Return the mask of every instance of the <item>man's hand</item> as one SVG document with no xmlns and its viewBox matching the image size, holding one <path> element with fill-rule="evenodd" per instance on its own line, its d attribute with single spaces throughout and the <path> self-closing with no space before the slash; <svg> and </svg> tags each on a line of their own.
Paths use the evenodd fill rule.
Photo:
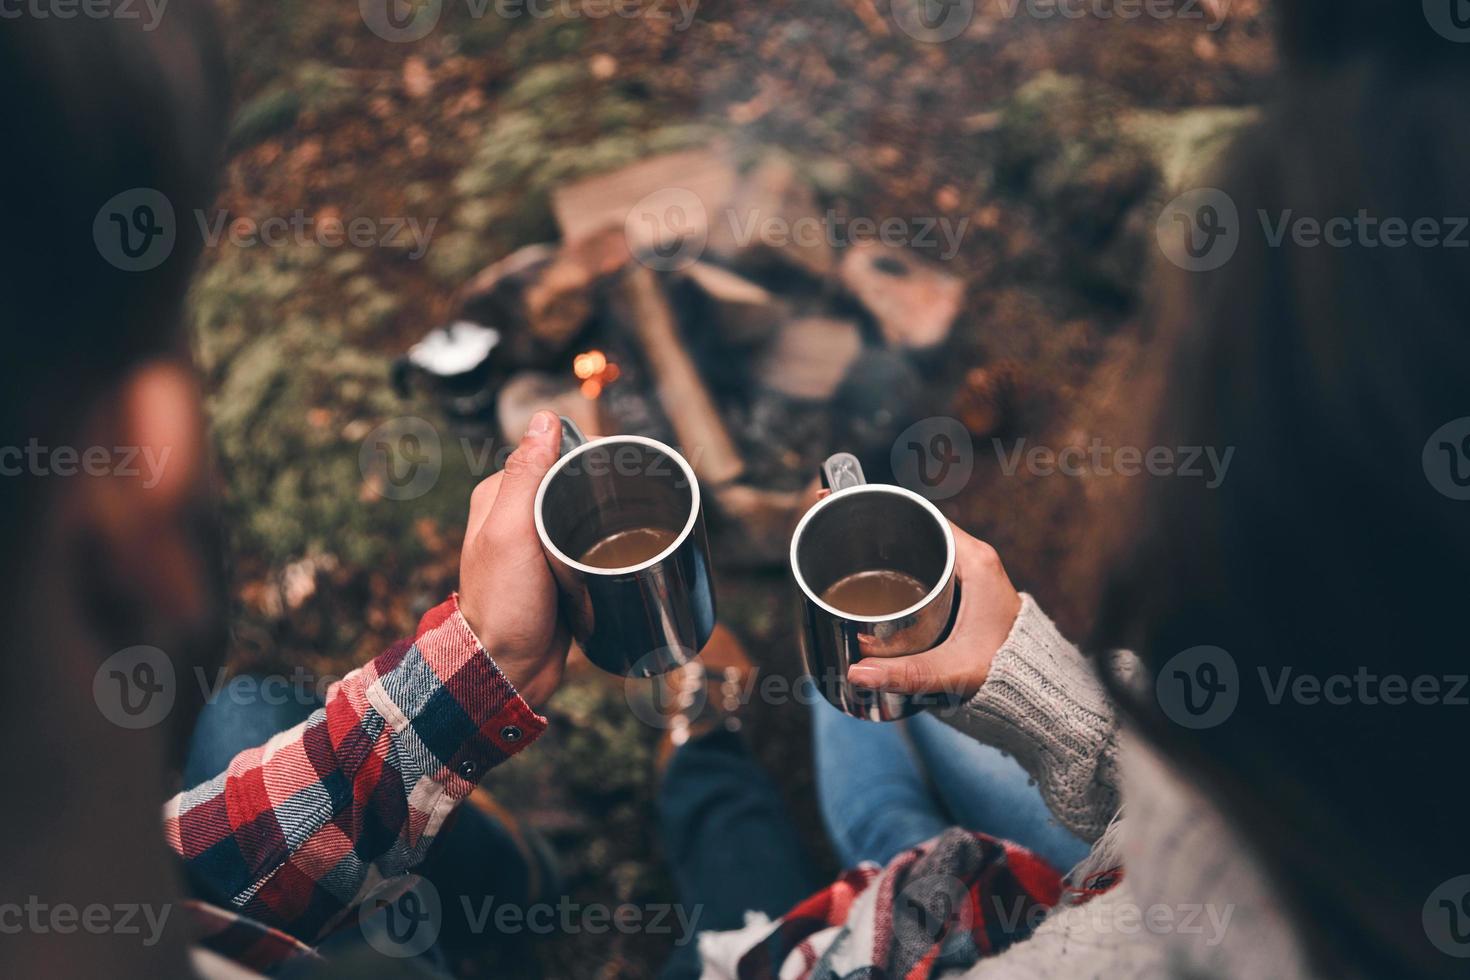
<svg viewBox="0 0 1470 980">
<path fill-rule="evenodd" d="M 994 548 L 952 525 L 957 548 L 956 571 L 960 586 L 959 606 L 955 624 L 947 640 L 931 650 L 909 656 L 886 658 L 868 657 L 849 668 L 849 681 L 861 687 L 897 693 L 941 693 L 971 698 L 985 681 L 994 656 L 1010 632 L 1022 605 L 1020 597 L 1009 579 Z"/>
<path fill-rule="evenodd" d="M 569 646 L 569 634 L 558 618 L 558 590 L 536 534 L 533 509 L 539 482 L 557 458 L 561 425 L 555 413 L 541 410 L 532 419 L 525 435 L 502 471 L 481 482 L 474 491 L 461 559 L 460 582 L 460 609 L 476 636 L 523 698 L 535 708 L 543 704 L 559 686 Z"/>
</svg>

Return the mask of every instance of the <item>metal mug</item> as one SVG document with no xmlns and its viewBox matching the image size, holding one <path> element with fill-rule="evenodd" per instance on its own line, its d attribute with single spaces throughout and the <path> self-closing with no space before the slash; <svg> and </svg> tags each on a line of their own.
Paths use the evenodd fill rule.
<svg viewBox="0 0 1470 980">
<path fill-rule="evenodd" d="M 563 416 L 561 456 L 541 480 L 533 512 L 538 535 L 560 589 L 564 618 L 589 661 L 608 672 L 633 677 L 650 677 L 679 667 L 695 658 L 711 635 L 715 621 L 715 600 L 699 485 L 688 462 L 669 445 L 639 436 L 614 436 L 588 441 L 575 424 Z M 624 568 L 598 568 L 579 561 L 592 546 L 619 532 L 651 526 L 678 534 L 659 554 Z"/>
<path fill-rule="evenodd" d="M 809 509 L 796 526 L 790 546 L 790 563 L 800 594 L 803 654 L 806 671 L 826 700 L 850 716 L 876 721 L 892 721 L 918 713 L 931 699 L 858 688 L 847 679 L 848 667 L 866 657 L 895 657 L 929 650 L 947 636 L 955 607 L 955 540 L 949 523 L 930 501 L 903 487 L 866 483 L 857 459 L 846 452 L 830 456 L 822 467 L 823 483 L 832 492 Z M 835 583 L 854 573 L 879 569 L 903 572 L 930 587 L 922 600 L 910 607 L 882 616 L 854 615 L 831 606 L 820 597 Z"/>
</svg>

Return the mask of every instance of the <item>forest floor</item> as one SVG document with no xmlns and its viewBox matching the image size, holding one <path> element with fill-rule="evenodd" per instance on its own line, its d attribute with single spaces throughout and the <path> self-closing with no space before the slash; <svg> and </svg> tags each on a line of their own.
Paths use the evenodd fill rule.
<svg viewBox="0 0 1470 980">
<path fill-rule="evenodd" d="M 1060 17 L 1057 5 L 981 0 L 966 31 L 942 44 L 914 40 L 884 0 L 704 0 L 687 20 L 673 0 L 630 5 L 637 17 L 605 16 L 607 4 L 507 6 L 445 3 L 436 29 L 413 43 L 389 43 L 366 29 L 357 4 L 227 2 L 225 6 L 238 105 L 218 213 L 231 223 L 275 217 L 413 219 L 430 232 L 427 251 L 400 235 L 378 248 L 220 244 L 208 248 L 193 297 L 198 353 L 206 374 L 230 529 L 233 668 L 343 673 L 412 630 L 418 616 L 452 589 L 474 465 L 449 453 L 437 486 L 414 502 L 383 500 L 366 488 L 358 457 L 364 436 L 387 418 L 433 410 L 399 402 L 386 381 L 392 358 L 452 313 L 450 295 L 470 274 L 522 244 L 556 239 L 548 192 L 565 181 L 715 138 L 799 158 L 827 203 L 852 215 L 969 219 L 951 268 L 968 281 L 965 309 L 931 389 L 933 414 L 962 414 L 967 372 L 978 367 L 1009 378 L 1015 393 L 1002 444 L 1085 445 L 1135 403 L 1151 382 L 1138 375 L 1139 323 L 1158 201 L 1203 166 L 1269 91 L 1274 54 L 1259 0 L 1180 2 L 1173 18 Z M 653 756 L 660 732 L 636 720 L 616 679 L 578 668 L 551 704 L 552 732 L 489 779 L 487 786 L 554 845 L 574 902 L 647 905 L 675 898 L 655 835 Z M 1084 560 L 1095 551 L 1095 509 L 1119 490 L 1119 479 L 1007 474 L 989 438 L 978 440 L 971 487 L 943 505 L 956 522 L 996 543 L 1018 585 L 1038 594 L 1070 631 L 1084 629 L 1096 583 Z M 722 620 L 742 638 L 763 672 L 796 675 L 794 623 L 784 574 L 717 569 Z M 834 871 L 814 809 L 805 716 L 788 705 L 750 705 L 749 741 L 778 779 L 820 869 Z M 651 976 L 668 951 L 669 936 L 614 931 L 550 937 L 535 952 L 548 977 Z M 480 961 L 461 966 L 466 976 L 494 970 Z"/>
</svg>

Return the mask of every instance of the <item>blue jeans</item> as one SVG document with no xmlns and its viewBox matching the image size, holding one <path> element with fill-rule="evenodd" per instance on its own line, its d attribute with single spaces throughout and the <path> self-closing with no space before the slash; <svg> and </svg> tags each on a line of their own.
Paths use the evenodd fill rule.
<svg viewBox="0 0 1470 980">
<path fill-rule="evenodd" d="M 1051 814 L 1026 772 L 1014 759 L 955 730 L 932 715 L 923 714 L 895 723 L 875 723 L 847 716 L 818 696 L 813 698 L 815 773 L 821 810 L 830 840 L 846 867 L 867 861 L 884 864 L 901 852 L 956 825 L 1021 844 L 1064 872 L 1087 855 L 1090 846 L 1061 826 Z"/>
<path fill-rule="evenodd" d="M 735 929 L 743 925 L 746 911 L 759 911 L 777 919 L 818 888 L 777 787 L 736 734 L 718 731 L 682 745 L 673 754 L 658 793 L 660 835 L 682 904 L 689 913 L 698 913 L 698 931 Z M 695 937 L 684 936 L 661 974 L 663 980 L 696 980 L 701 974 Z"/>
</svg>

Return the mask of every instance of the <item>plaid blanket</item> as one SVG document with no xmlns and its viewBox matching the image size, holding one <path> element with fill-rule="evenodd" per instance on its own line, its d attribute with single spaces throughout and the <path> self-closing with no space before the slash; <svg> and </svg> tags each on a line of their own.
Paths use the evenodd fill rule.
<svg viewBox="0 0 1470 980">
<path fill-rule="evenodd" d="M 700 936 L 703 977 L 724 980 L 833 980 L 850 977 L 882 977 L 916 980 L 966 968 L 1028 937 L 1044 915 L 1063 898 L 1062 877 L 1044 861 L 1018 845 L 956 827 L 896 857 L 886 868 L 862 865 L 803 902 L 777 922 L 752 913 L 743 929 Z M 1070 890 L 1069 901 L 1084 901 L 1117 882 L 1120 872 L 1089 882 L 1087 891 Z"/>
</svg>

